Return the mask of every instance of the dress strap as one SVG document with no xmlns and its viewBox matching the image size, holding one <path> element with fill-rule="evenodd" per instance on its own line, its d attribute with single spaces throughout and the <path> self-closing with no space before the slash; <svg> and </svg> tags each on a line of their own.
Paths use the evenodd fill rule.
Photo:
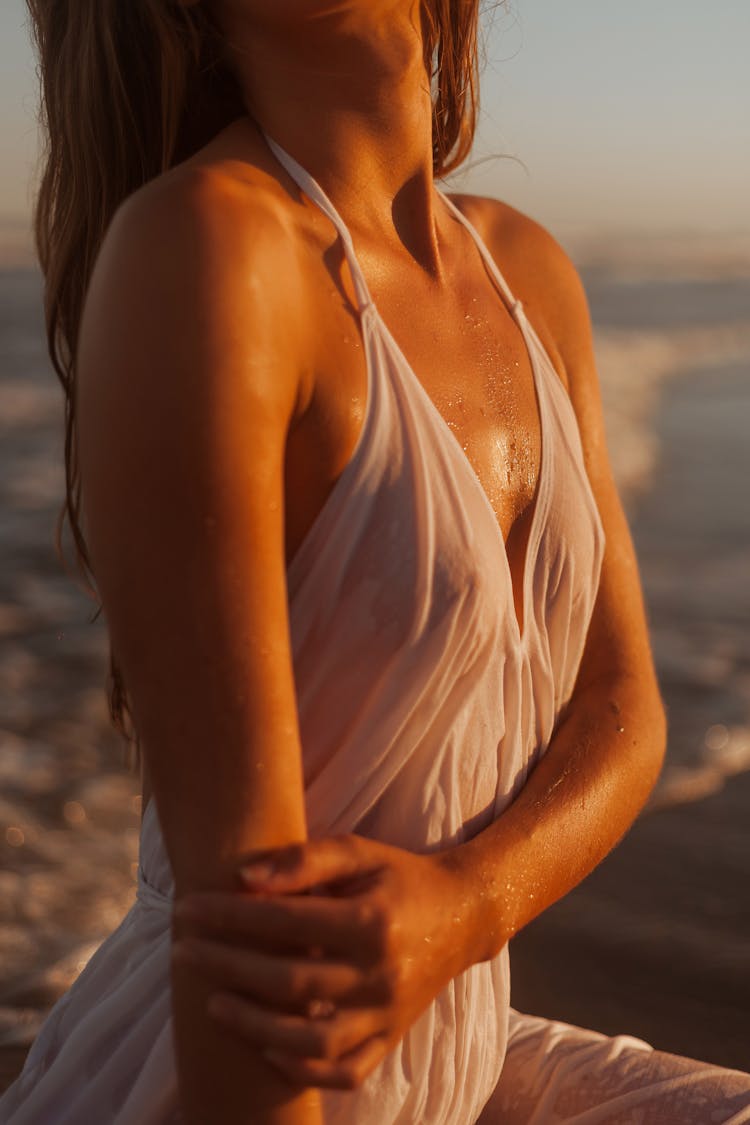
<svg viewBox="0 0 750 1125">
<path fill-rule="evenodd" d="M 373 304 L 366 281 L 358 261 L 349 230 L 331 201 L 315 179 L 308 173 L 304 167 L 267 134 L 261 130 L 270 148 L 279 161 L 299 187 L 317 204 L 333 223 L 342 241 L 355 288 L 360 313 L 366 307 Z"/>
<path fill-rule="evenodd" d="M 496 262 L 476 228 L 457 206 L 453 202 L 443 190 L 437 189 L 440 196 L 452 214 L 461 222 L 471 235 L 485 263 L 496 282 L 506 302 L 512 311 L 517 312 L 521 311 L 523 306 L 520 300 L 516 299 L 500 270 Z"/>
<path fill-rule="evenodd" d="M 347 226 L 329 198 L 317 182 L 304 167 L 272 138 L 261 130 L 270 149 L 298 186 L 328 217 L 335 227 L 342 241 L 353 280 L 360 312 L 373 303 L 364 275 L 358 261 L 351 236 Z M 473 224 L 442 190 L 436 189 L 449 210 L 469 232 L 508 306 L 516 313 L 522 310 L 522 303 L 516 299 L 481 236 Z"/>
</svg>

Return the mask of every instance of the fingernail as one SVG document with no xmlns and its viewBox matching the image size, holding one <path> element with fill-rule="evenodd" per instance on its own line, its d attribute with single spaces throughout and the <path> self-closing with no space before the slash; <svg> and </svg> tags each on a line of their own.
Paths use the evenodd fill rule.
<svg viewBox="0 0 750 1125">
<path fill-rule="evenodd" d="M 240 870 L 241 877 L 247 882 L 262 882 L 270 880 L 277 873 L 273 864 L 268 861 L 257 861 L 259 862 L 245 864 Z"/>
</svg>

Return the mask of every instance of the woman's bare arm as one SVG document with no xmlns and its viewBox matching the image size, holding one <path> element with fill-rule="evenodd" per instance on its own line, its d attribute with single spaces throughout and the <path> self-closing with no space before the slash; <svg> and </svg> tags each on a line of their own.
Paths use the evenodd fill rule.
<svg viewBox="0 0 750 1125">
<path fill-rule="evenodd" d="M 530 271 L 528 289 L 521 273 L 512 282 L 539 327 L 566 380 L 580 430 L 586 466 L 606 534 L 606 547 L 598 595 L 573 696 L 547 751 L 508 810 L 483 832 L 445 857 L 464 874 L 467 894 L 481 921 L 472 928 L 478 943 L 471 960 L 492 958 L 512 935 L 582 880 L 623 836 L 644 804 L 659 775 L 666 743 L 665 715 L 654 670 L 636 556 L 609 462 L 588 307 L 579 277 L 565 254 L 542 229 L 519 216 L 502 234 L 501 248 Z M 514 235 L 523 244 L 512 250 Z"/>
<path fill-rule="evenodd" d="M 305 302 L 293 253 L 274 200 L 206 170 L 182 169 L 140 191 L 120 209 L 106 238 L 87 297 L 79 348 L 79 432 L 86 533 L 114 649 L 124 674 L 142 741 L 178 898 L 191 891 L 235 888 L 238 862 L 246 852 L 306 838 L 300 744 L 290 644 L 284 546 L 284 457 L 287 432 L 296 414 L 304 372 Z M 188 1125 L 313 1125 L 320 1120 L 317 1091 L 292 1089 L 255 1049 L 222 1031 L 205 1013 L 210 986 L 193 968 L 172 966 L 173 1013 L 182 1111 Z"/>
<path fill-rule="evenodd" d="M 600 589 L 573 698 L 547 752 L 512 805 L 493 824 L 466 843 L 422 856 L 350 833 L 277 850 L 277 873 L 245 874 L 253 891 L 271 891 L 273 903 L 243 903 L 236 893 L 192 896 L 193 956 L 217 987 L 236 994 L 234 1007 L 224 1014 L 227 1025 L 250 1042 L 272 1037 L 282 1053 L 279 1066 L 299 1084 L 349 1089 L 363 1081 L 448 981 L 478 961 L 493 957 L 514 933 L 583 878 L 623 834 L 640 809 L 657 776 L 664 749 L 664 715 L 651 657 L 643 603 L 632 545 L 608 461 L 586 301 L 573 267 L 543 231 L 513 253 L 506 229 L 496 243 L 505 266 L 516 261 L 529 273 L 511 278 L 569 387 L 580 427 L 588 470 L 608 538 Z M 314 889 L 305 902 L 305 921 L 329 930 L 361 989 L 361 1007 L 343 1006 L 333 1019 L 299 1034 L 281 1026 L 278 1011 L 257 1012 L 242 1003 L 242 995 L 260 978 L 249 950 L 272 935 L 289 933 L 301 922 L 299 892 Z M 331 967 L 316 974 L 316 993 L 323 999 L 339 1002 L 341 984 Z M 348 880 L 351 894 L 325 896 L 320 887 L 338 880 Z M 294 992 L 304 994 L 304 979 L 299 979 Z M 373 982 L 382 982 L 378 996 L 373 996 Z M 238 940 L 245 946 L 239 956 L 233 947 Z"/>
</svg>

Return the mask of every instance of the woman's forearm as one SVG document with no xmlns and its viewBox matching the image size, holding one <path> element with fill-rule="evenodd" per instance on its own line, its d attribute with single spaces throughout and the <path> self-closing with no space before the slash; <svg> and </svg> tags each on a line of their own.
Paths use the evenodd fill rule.
<svg viewBox="0 0 750 1125">
<path fill-rule="evenodd" d="M 186 1125 L 322 1125 L 319 1093 L 316 1089 L 294 1087 L 248 1042 L 220 1025 L 206 1014 L 207 998 L 217 989 L 193 968 L 174 965 L 172 975 L 173 1007 L 181 1112 Z"/>
<path fill-rule="evenodd" d="M 164 192 L 131 195 L 110 224 L 88 291 L 76 357 L 81 469 L 91 560 L 149 776 L 177 904 L 187 893 L 234 889 L 239 865 L 254 851 L 306 838 L 304 782 L 290 626 L 285 509 L 287 436 L 298 412 L 303 366 L 299 362 L 305 329 L 295 302 L 283 341 L 272 328 L 290 298 L 283 248 L 268 239 L 263 209 L 234 210 L 228 196 L 179 178 Z M 172 972 L 173 1030 L 181 1116 L 191 1125 L 317 1125 L 316 1092 L 290 1087 L 260 1054 L 208 1015 L 209 987 L 192 966 L 174 964 Z M 247 276 L 268 278 L 261 294 L 242 292 Z"/>
<path fill-rule="evenodd" d="M 655 681 L 626 676 L 602 677 L 574 697 L 545 754 L 510 807 L 480 834 L 445 854 L 446 862 L 458 868 L 466 894 L 467 915 L 474 919 L 472 930 L 476 943 L 471 956 L 472 962 L 493 958 L 516 932 L 581 881 L 619 841 L 638 814 L 657 780 L 667 740 L 664 710 Z"/>
</svg>

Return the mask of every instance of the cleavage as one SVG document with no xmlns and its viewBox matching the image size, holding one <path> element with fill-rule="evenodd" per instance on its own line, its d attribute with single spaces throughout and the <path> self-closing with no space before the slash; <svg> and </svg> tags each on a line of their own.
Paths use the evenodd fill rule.
<svg viewBox="0 0 750 1125">
<path fill-rule="evenodd" d="M 499 294 L 492 290 L 487 299 L 478 297 L 462 304 L 450 316 L 414 318 L 413 307 L 427 307 L 415 299 L 399 302 L 372 294 L 379 314 L 415 376 L 463 450 L 494 511 L 504 542 L 512 548 L 525 515 L 533 506 L 541 460 L 541 432 L 533 369 L 524 336 Z"/>
</svg>

